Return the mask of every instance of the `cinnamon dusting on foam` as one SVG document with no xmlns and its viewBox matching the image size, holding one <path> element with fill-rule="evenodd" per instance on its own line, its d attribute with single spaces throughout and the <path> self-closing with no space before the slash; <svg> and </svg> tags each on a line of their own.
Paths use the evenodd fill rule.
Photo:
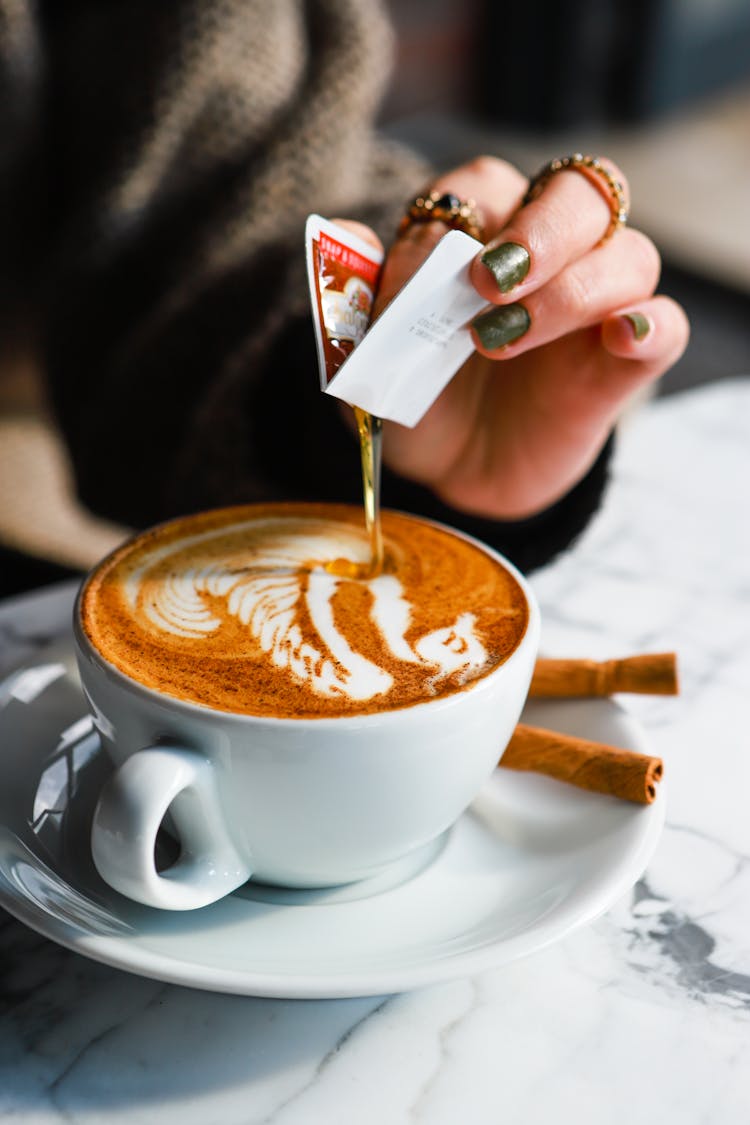
<svg viewBox="0 0 750 1125">
<path fill-rule="evenodd" d="M 359 509 L 339 505 L 277 504 L 225 509 L 177 520 L 139 536 L 106 559 L 87 581 L 81 601 L 82 626 L 97 650 L 122 672 L 149 687 L 184 700 L 231 712 L 292 717 L 328 716 L 396 709 L 462 689 L 506 659 L 518 644 L 528 624 L 528 606 L 519 585 L 506 569 L 467 541 L 412 517 L 383 512 L 386 565 L 378 578 L 355 580 L 330 571 L 330 563 L 343 559 L 365 571 L 370 552 Z"/>
</svg>

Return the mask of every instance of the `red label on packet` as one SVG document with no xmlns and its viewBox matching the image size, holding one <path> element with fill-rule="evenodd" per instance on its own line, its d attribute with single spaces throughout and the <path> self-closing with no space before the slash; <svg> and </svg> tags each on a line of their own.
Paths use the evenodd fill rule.
<svg viewBox="0 0 750 1125">
<path fill-rule="evenodd" d="M 347 230 L 312 214 L 306 224 L 307 262 L 320 371 L 321 389 L 325 390 L 332 378 L 366 333 L 371 319 L 373 303 L 382 266 L 383 254 Z"/>
</svg>

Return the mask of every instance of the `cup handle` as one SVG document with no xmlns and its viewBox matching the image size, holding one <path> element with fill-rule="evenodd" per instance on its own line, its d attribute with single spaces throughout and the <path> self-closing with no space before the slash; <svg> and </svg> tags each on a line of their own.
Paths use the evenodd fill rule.
<svg viewBox="0 0 750 1125">
<path fill-rule="evenodd" d="M 214 766 L 199 753 L 174 746 L 161 745 L 138 751 L 123 762 L 103 788 L 93 818 L 91 837 L 93 861 L 102 878 L 117 891 L 145 905 L 172 910 L 191 910 L 216 901 L 244 883 L 252 872 L 240 855 L 225 826 Z M 166 871 L 157 872 L 154 854 L 157 832 L 168 809 L 178 831 L 181 847 L 180 858 Z"/>
</svg>

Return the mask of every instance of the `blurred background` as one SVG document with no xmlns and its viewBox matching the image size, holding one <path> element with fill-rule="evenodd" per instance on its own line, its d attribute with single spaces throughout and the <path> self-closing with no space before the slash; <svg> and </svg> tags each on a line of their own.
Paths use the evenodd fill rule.
<svg viewBox="0 0 750 1125">
<path fill-rule="evenodd" d="M 481 152 L 503 156 L 531 175 L 551 157 L 577 151 L 609 155 L 628 173 L 633 201 L 631 221 L 655 239 L 665 260 L 661 288 L 685 305 L 693 326 L 688 353 L 662 381 L 658 394 L 678 393 L 708 380 L 750 374 L 750 4 L 747 0 L 539 0 L 518 4 L 473 0 L 389 0 L 398 46 L 393 82 L 379 119 L 382 130 L 425 154 L 438 167 L 447 168 Z M 118 541 L 122 531 L 90 517 L 75 504 L 65 453 L 49 422 L 33 371 L 22 363 L 0 377 L 0 597 L 83 571 Z"/>
</svg>

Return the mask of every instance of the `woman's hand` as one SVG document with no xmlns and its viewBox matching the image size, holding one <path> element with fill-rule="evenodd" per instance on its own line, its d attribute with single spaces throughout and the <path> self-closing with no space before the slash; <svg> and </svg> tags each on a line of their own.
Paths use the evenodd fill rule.
<svg viewBox="0 0 750 1125">
<path fill-rule="evenodd" d="M 623 407 L 634 393 L 663 374 L 682 354 L 690 332 L 684 311 L 670 298 L 653 295 L 661 271 L 658 251 L 645 235 L 626 227 L 598 246 L 612 216 L 606 193 L 580 171 L 568 170 L 553 175 L 533 203 L 520 207 L 529 182 L 512 165 L 492 157 L 482 157 L 438 178 L 431 187 L 477 203 L 484 216 L 487 244 L 471 266 L 471 281 L 489 305 L 471 327 L 476 350 L 414 430 L 390 422 L 385 425 L 384 456 L 392 469 L 431 488 L 449 505 L 487 518 L 512 519 L 531 515 L 562 497 L 591 467 Z M 390 249 L 385 265 L 375 313 L 392 298 L 446 232 L 444 223 L 431 222 L 411 225 Z M 606 165 L 623 184 L 621 173 L 608 161 Z"/>
</svg>

